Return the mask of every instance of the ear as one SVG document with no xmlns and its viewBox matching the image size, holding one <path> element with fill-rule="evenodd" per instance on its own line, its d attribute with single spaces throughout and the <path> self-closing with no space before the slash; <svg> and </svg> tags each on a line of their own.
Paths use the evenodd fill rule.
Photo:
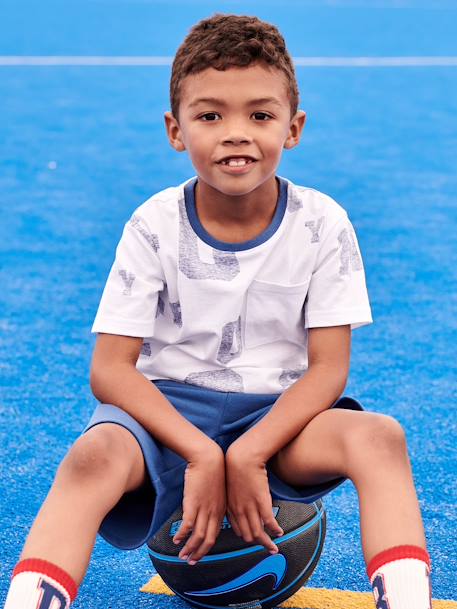
<svg viewBox="0 0 457 609">
<path fill-rule="evenodd" d="M 293 148 L 299 143 L 301 136 L 306 120 L 306 114 L 303 110 L 298 110 L 294 117 L 291 120 L 289 128 L 289 132 L 286 140 L 284 144 L 284 148 L 289 149 Z"/>
<path fill-rule="evenodd" d="M 177 120 L 170 111 L 166 111 L 164 115 L 165 125 L 168 138 L 171 145 L 176 151 L 181 152 L 186 150 L 184 143 L 183 144 L 181 129 Z"/>
</svg>

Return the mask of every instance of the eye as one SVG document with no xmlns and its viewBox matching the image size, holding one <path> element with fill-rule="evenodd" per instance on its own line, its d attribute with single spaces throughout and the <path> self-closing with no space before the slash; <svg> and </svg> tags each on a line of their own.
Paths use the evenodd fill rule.
<svg viewBox="0 0 457 609">
<path fill-rule="evenodd" d="M 272 118 L 271 116 L 264 112 L 255 112 L 253 115 L 256 119 L 260 121 L 264 121 L 268 120 Z"/>
<path fill-rule="evenodd" d="M 214 112 L 209 112 L 199 117 L 200 119 L 206 122 L 210 121 L 213 122 L 216 120 L 219 120 L 215 117 L 220 117 L 220 115 Z"/>
</svg>

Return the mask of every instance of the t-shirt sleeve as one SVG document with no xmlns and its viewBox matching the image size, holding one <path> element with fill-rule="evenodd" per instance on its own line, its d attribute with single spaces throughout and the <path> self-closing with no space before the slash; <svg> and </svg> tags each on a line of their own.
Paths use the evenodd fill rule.
<svg viewBox="0 0 457 609">
<path fill-rule="evenodd" d="M 143 218 L 134 214 L 124 227 L 123 233 L 116 250 L 116 255 L 106 283 L 92 328 L 92 332 L 98 332 L 138 337 L 148 337 L 153 335 L 159 294 L 164 286 L 163 272 L 158 254 L 159 244 L 158 236 L 150 230 Z"/>
<path fill-rule="evenodd" d="M 349 219 L 346 214 L 332 227 L 322 243 L 311 278 L 305 303 L 305 328 L 324 327 L 350 324 L 352 329 L 366 325 L 372 322 L 371 310 L 368 297 L 362 259 L 355 232 Z"/>
</svg>

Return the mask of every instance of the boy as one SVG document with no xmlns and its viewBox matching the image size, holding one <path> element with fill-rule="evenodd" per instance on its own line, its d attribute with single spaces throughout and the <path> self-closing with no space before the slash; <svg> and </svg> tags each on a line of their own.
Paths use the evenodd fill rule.
<svg viewBox="0 0 457 609">
<path fill-rule="evenodd" d="M 293 66 L 282 37 L 275 27 L 250 16 L 216 15 L 195 25 L 175 56 L 171 81 L 171 110 L 164 117 L 171 147 L 189 154 L 198 177 L 159 193 L 138 208 L 126 224 L 92 329 L 98 333 L 91 369 L 91 388 L 100 403 L 86 429 L 60 465 L 53 486 L 29 534 L 11 584 L 5 609 L 44 609 L 69 607 L 86 572 L 97 531 L 115 546 L 129 550 L 145 543 L 182 501 L 183 522 L 173 541 L 184 544 L 179 556 L 193 565 L 211 549 L 226 512 L 236 533 L 246 541 L 261 543 L 271 554 L 279 551 L 273 539 L 283 533 L 272 514 L 271 497 L 307 502 L 320 498 L 348 477 L 355 484 L 359 497 L 363 549 L 377 609 L 430 609 L 429 560 L 404 437 L 400 424 L 388 416 L 365 412 L 355 400 L 341 397 L 348 376 L 351 329 L 371 322 L 362 262 L 354 231 L 343 208 L 322 193 L 295 185 L 275 174 L 283 150 L 298 145 L 305 122 L 305 113 L 298 109 L 298 93 Z"/>
</svg>

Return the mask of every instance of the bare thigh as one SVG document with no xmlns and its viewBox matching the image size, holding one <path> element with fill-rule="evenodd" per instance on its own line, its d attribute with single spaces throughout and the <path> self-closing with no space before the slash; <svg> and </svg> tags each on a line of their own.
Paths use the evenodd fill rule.
<svg viewBox="0 0 457 609">
<path fill-rule="evenodd" d="M 391 448 L 402 447 L 402 431 L 400 426 L 393 418 L 381 414 L 334 408 L 325 411 L 315 416 L 293 440 L 272 457 L 269 463 L 273 472 L 285 482 L 294 485 L 302 485 L 323 483 L 338 477 L 352 478 L 369 465 L 371 458 L 379 457 L 380 453 L 392 453 Z"/>
</svg>

